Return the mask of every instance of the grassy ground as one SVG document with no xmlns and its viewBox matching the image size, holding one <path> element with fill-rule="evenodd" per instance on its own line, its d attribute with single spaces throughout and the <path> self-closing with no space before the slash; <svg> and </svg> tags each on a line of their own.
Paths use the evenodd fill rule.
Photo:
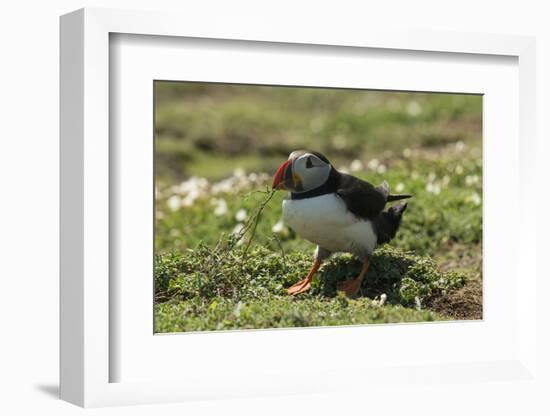
<svg viewBox="0 0 550 416">
<path fill-rule="evenodd" d="M 482 216 L 481 97 L 464 95 L 375 92 L 166 83 L 156 83 L 156 97 L 156 330 L 162 332 L 223 329 L 331 325 L 452 319 L 476 319 L 481 317 L 481 226 Z M 263 200 L 272 174 L 293 149 L 308 148 L 324 152 L 336 167 L 377 184 L 386 179 L 393 191 L 414 194 L 396 240 L 378 250 L 358 300 L 344 299 L 335 292 L 336 281 L 356 275 L 360 265 L 348 255 L 337 256 L 325 264 L 310 293 L 290 300 L 284 289 L 303 277 L 310 265 L 314 246 L 293 233 L 281 222 L 282 193 L 277 193 L 263 211 L 250 249 L 244 257 L 244 247 L 235 238 Z"/>
</svg>

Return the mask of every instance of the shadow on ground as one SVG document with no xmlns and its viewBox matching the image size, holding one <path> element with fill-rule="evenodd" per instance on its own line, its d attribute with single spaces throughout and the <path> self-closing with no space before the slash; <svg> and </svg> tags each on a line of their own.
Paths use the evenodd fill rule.
<svg viewBox="0 0 550 416">
<path fill-rule="evenodd" d="M 35 385 L 36 390 L 40 391 L 41 392 L 45 395 L 50 397 L 54 399 L 59 399 L 59 385 L 57 384 L 37 384 L 39 385 Z"/>
</svg>

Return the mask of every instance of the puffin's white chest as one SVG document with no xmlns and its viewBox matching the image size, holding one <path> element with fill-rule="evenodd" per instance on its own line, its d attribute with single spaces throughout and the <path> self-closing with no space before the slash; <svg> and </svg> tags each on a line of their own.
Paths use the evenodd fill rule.
<svg viewBox="0 0 550 416">
<path fill-rule="evenodd" d="M 377 238 L 370 221 L 361 220 L 348 211 L 344 202 L 333 193 L 321 196 L 299 200 L 283 200 L 283 217 L 285 222 L 300 236 L 332 252 L 351 252 L 361 256 L 365 254 L 371 254 L 376 244 Z"/>
</svg>

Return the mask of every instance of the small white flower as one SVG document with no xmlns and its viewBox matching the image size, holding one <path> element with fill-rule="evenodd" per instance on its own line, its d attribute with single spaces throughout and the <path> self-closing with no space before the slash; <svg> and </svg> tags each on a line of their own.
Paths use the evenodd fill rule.
<svg viewBox="0 0 550 416">
<path fill-rule="evenodd" d="M 463 167 L 461 165 L 457 165 L 455 169 L 455 173 L 459 175 L 461 175 L 464 171 Z"/>
<path fill-rule="evenodd" d="M 214 215 L 219 216 L 225 215 L 227 213 L 228 209 L 225 199 L 221 198 L 219 199 L 213 199 L 211 203 L 214 205 Z"/>
<path fill-rule="evenodd" d="M 461 151 L 465 149 L 465 143 L 461 141 L 457 141 L 455 144 L 455 146 L 456 150 L 460 152 Z"/>
<path fill-rule="evenodd" d="M 363 163 L 360 160 L 356 159 L 351 162 L 350 167 L 351 172 L 356 172 L 360 171 L 364 169 Z"/>
<path fill-rule="evenodd" d="M 199 198 L 201 196 L 201 192 L 197 189 L 193 189 L 182 199 L 181 204 L 181 205 L 186 207 L 191 206 L 194 204 L 195 200 Z"/>
<path fill-rule="evenodd" d="M 387 170 L 386 166 L 382 164 L 381 164 L 376 168 L 376 172 L 380 174 L 382 174 L 386 172 Z"/>
<path fill-rule="evenodd" d="M 247 218 L 247 213 L 245 209 L 242 208 L 238 210 L 235 216 L 235 219 L 240 222 L 244 222 Z"/>
<path fill-rule="evenodd" d="M 281 233 L 284 229 L 284 224 L 282 220 L 279 220 L 278 222 L 273 225 L 272 230 L 273 233 Z"/>
<path fill-rule="evenodd" d="M 470 200 L 474 205 L 479 206 L 481 203 L 481 199 L 480 195 L 476 192 L 475 192 L 470 196 Z"/>
<path fill-rule="evenodd" d="M 207 190 L 208 184 L 208 180 L 204 178 L 195 177 L 191 177 L 185 181 L 181 182 L 178 187 L 179 193 L 185 195 L 190 194 L 199 194 Z"/>
<path fill-rule="evenodd" d="M 213 184 L 211 190 L 212 194 L 216 195 L 220 193 L 229 193 L 233 191 L 233 182 L 232 178 L 227 178 Z"/>
<path fill-rule="evenodd" d="M 244 177 L 245 176 L 245 172 L 244 169 L 240 168 L 238 168 L 234 170 L 233 175 L 234 176 L 238 178 Z"/>
<path fill-rule="evenodd" d="M 232 235 L 233 234 L 237 235 L 241 233 L 241 232 L 244 228 L 244 224 L 240 223 L 239 223 L 237 224 L 236 224 L 232 231 Z"/>
<path fill-rule="evenodd" d="M 465 182 L 467 186 L 472 186 L 478 183 L 479 182 L 479 178 L 478 175 L 467 175 L 465 179 Z"/>
<path fill-rule="evenodd" d="M 421 114 L 422 110 L 422 108 L 420 104 L 416 101 L 412 100 L 407 105 L 406 110 L 409 115 L 413 117 L 415 117 Z"/>
<path fill-rule="evenodd" d="M 369 161 L 367 167 L 372 170 L 376 170 L 379 165 L 379 163 L 378 159 L 373 159 Z"/>
<path fill-rule="evenodd" d="M 440 194 L 441 190 L 440 184 L 436 183 L 429 182 L 426 187 L 426 191 L 432 193 L 436 195 Z"/>
<path fill-rule="evenodd" d="M 403 183 L 401 182 L 397 184 L 395 188 L 395 191 L 399 193 L 404 191 L 405 187 Z"/>
<path fill-rule="evenodd" d="M 177 211 L 181 206 L 181 198 L 177 195 L 172 195 L 167 201 L 168 207 L 173 211 Z"/>
<path fill-rule="evenodd" d="M 403 151 L 403 157 L 408 158 L 412 155 L 412 153 L 411 149 L 407 148 L 406 147 Z"/>
</svg>

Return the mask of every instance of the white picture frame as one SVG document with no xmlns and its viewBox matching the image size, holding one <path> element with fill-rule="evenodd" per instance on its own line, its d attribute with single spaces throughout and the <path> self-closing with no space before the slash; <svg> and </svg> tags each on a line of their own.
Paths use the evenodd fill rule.
<svg viewBox="0 0 550 416">
<path fill-rule="evenodd" d="M 83 9 L 61 17 L 61 356 L 61 398 L 81 406 L 97 406 L 191 400 L 200 398 L 233 397 L 273 394 L 327 392 L 367 385 L 372 389 L 378 382 L 398 377 L 408 383 L 451 378 L 478 383 L 482 380 L 503 378 L 521 381 L 536 376 L 536 305 L 535 298 L 536 276 L 533 243 L 535 239 L 536 217 L 529 208 L 533 201 L 533 185 L 529 180 L 535 169 L 534 141 L 535 85 L 535 46 L 533 38 L 503 35 L 385 31 L 359 29 L 345 33 L 303 32 L 271 25 L 239 26 L 238 33 L 233 25 L 222 20 L 206 26 L 200 21 L 184 15 L 99 9 Z M 110 38 L 112 34 L 156 36 L 179 38 L 224 39 L 228 41 L 256 42 L 261 49 L 262 42 L 277 43 L 283 49 L 288 45 L 329 45 L 333 48 L 363 48 L 430 52 L 440 54 L 468 54 L 474 61 L 477 55 L 507 56 L 517 59 L 519 92 L 518 118 L 519 122 L 518 186 L 514 189 L 521 204 L 514 208 L 523 230 L 516 245 L 517 263 L 524 272 L 518 283 L 513 316 L 517 321 L 517 331 L 513 333 L 514 347 L 495 360 L 478 360 L 432 363 L 418 362 L 415 366 L 393 367 L 383 359 L 377 369 L 371 364 L 359 370 L 344 366 L 324 369 L 320 374 L 306 370 L 270 372 L 264 378 L 248 379 L 229 374 L 221 374 L 215 379 L 193 375 L 176 380 L 154 378 L 150 381 L 113 382 L 112 366 L 121 358 L 112 346 L 112 312 L 118 306 L 113 304 L 111 275 L 116 259 L 110 258 L 110 229 L 120 217 L 112 215 L 111 174 L 118 168 L 110 154 Z M 334 330 L 329 336 L 353 337 L 359 329 L 351 327 Z M 254 332 L 254 338 L 264 337 L 275 343 L 283 332 Z M 414 334 L 415 326 L 401 326 L 395 330 Z M 292 336 L 305 338 L 295 329 Z"/>
</svg>

